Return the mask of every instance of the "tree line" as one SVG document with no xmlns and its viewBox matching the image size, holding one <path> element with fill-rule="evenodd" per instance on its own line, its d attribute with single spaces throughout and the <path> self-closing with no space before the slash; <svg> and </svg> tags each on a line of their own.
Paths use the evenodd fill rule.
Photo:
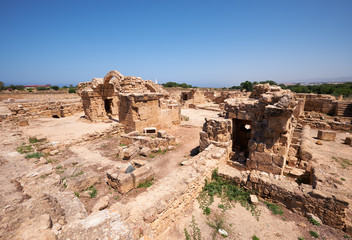
<svg viewBox="0 0 352 240">
<path fill-rule="evenodd" d="M 69 88 L 69 93 L 74 93 L 76 92 L 75 88 L 71 83 L 68 88 L 68 86 L 63 86 L 61 89 L 59 86 L 41 87 L 36 87 L 36 90 L 40 91 L 54 89 L 52 90 L 58 91 L 56 90 L 62 89 L 64 90 Z M 8 86 L 4 86 L 6 85 L 1 81 L 0 82 L 0 91 L 5 90 L 21 90 L 19 91 L 25 90 L 25 86 L 23 85 L 14 85 L 12 84 Z M 29 91 L 31 90 L 30 88 Z"/>
<path fill-rule="evenodd" d="M 195 88 L 195 86 L 189 85 L 185 83 L 181 83 L 181 84 L 174 82 L 166 82 L 168 83 L 163 83 L 162 86 L 165 87 L 174 87 L 189 88 Z"/>
<path fill-rule="evenodd" d="M 253 86 L 259 83 L 261 84 L 268 83 L 271 85 L 277 85 L 281 87 L 283 89 L 288 89 L 292 91 L 292 92 L 301 93 L 308 93 L 325 94 L 329 94 L 337 96 L 342 95 L 346 97 L 351 96 L 352 96 L 352 82 L 348 82 L 336 84 L 331 84 L 327 83 L 316 85 L 310 85 L 308 86 L 299 84 L 291 85 L 277 84 L 275 81 L 269 80 L 265 81 L 257 82 L 255 80 L 254 82 L 248 81 L 243 82 L 238 86 L 233 86 L 228 89 L 237 89 L 249 91 L 253 91 Z"/>
</svg>

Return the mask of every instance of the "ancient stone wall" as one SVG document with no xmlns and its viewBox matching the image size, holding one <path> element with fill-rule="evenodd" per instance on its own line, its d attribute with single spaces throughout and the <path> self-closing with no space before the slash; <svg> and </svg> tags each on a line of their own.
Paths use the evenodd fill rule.
<svg viewBox="0 0 352 240">
<path fill-rule="evenodd" d="M 218 171 L 219 175 L 226 179 L 233 181 L 237 185 L 256 191 L 262 198 L 270 198 L 278 201 L 294 212 L 302 214 L 311 213 L 317 216 L 322 220 L 324 224 L 350 232 L 352 231 L 351 227 L 351 219 L 347 218 L 349 203 L 344 196 L 330 194 L 313 188 L 312 186 L 304 184 L 300 185 L 293 181 L 283 179 L 276 176 L 254 170 L 250 172 L 237 170 L 228 166 L 221 166 Z"/>
<path fill-rule="evenodd" d="M 336 115 L 337 113 L 337 108 L 338 102 L 335 97 L 330 95 L 310 94 L 298 94 L 298 98 L 303 98 L 305 102 L 304 109 L 306 111 L 312 111 L 319 112 L 331 115 Z"/>
<path fill-rule="evenodd" d="M 297 103 L 293 94 L 288 90 L 283 90 L 277 86 L 271 86 L 268 84 L 259 84 L 255 86 L 250 98 L 244 99 L 227 99 L 225 106 L 226 117 L 233 120 L 232 133 L 233 147 L 235 160 L 241 157 L 247 157 L 245 164 L 249 169 L 257 169 L 262 171 L 280 174 L 284 168 L 290 147 L 293 131 L 295 126 L 294 113 Z"/>
<path fill-rule="evenodd" d="M 93 81 L 79 84 L 79 93 L 83 101 L 83 107 L 85 112 L 86 118 L 92 121 L 101 121 L 109 118 L 118 120 L 126 126 L 126 131 L 141 131 L 146 127 L 152 127 L 165 128 L 180 122 L 180 105 L 171 100 L 165 100 L 170 96 L 162 87 L 148 80 L 143 80 L 142 78 L 130 76 L 124 76 L 117 71 L 111 71 L 103 78 L 95 78 Z"/>
<path fill-rule="evenodd" d="M 14 121 L 18 121 L 30 118 L 47 117 L 55 117 L 57 118 L 70 116 L 78 112 L 82 112 L 82 105 L 80 99 L 70 99 L 68 100 L 62 100 L 54 101 L 56 100 L 44 101 L 28 101 L 24 100 L 4 101 L 2 102 L 2 106 L 7 109 L 6 114 L 0 114 L 0 120 L 3 121 L 9 120 Z"/>
</svg>

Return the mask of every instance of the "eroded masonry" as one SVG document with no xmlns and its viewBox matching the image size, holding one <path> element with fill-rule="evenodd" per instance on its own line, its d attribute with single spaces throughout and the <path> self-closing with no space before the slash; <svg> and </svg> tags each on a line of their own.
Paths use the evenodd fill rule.
<svg viewBox="0 0 352 240">
<path fill-rule="evenodd" d="M 202 231 L 210 233 L 209 226 L 201 219 L 214 216 L 204 216 L 198 198 L 216 170 L 219 177 L 256 195 L 244 200 L 251 204 L 257 199 L 256 206 L 267 211 L 266 205 L 257 201 L 271 201 L 285 206 L 296 219 L 285 221 L 280 216 L 271 222 L 258 221 L 250 214 L 246 215 L 238 209 L 234 212 L 220 208 L 222 199 L 217 200 L 211 210 L 226 214 L 224 220 L 230 219 L 237 231 L 229 232 L 229 239 L 250 239 L 253 235 L 280 225 L 283 229 L 280 233 L 285 236 L 288 226 L 299 235 L 289 236 L 296 240 L 303 232 L 305 239 L 312 224 L 306 218 L 311 216 L 327 228 L 324 237 L 330 239 L 352 233 L 352 200 L 350 171 L 352 166 L 352 101 L 340 97 L 312 94 L 298 94 L 267 84 L 256 84 L 252 92 L 236 90 L 192 89 L 165 88 L 151 81 L 131 76 L 124 76 L 117 71 L 111 71 L 103 78 L 94 78 L 91 82 L 79 83 L 79 95 L 60 94 L 44 95 L 3 93 L 0 108 L 0 123 L 2 127 L 0 177 L 5 189 L 0 203 L 3 213 L 0 223 L 0 239 L 183 239 L 185 229 L 195 215 Z M 278 235 L 271 230 L 264 235 L 268 239 L 275 239 Z M 267 215 L 260 219 L 270 219 Z M 250 224 L 255 225 L 251 231 Z"/>
<path fill-rule="evenodd" d="M 111 71 L 103 78 L 95 78 L 90 82 L 80 83 L 78 88 L 81 88 L 80 94 L 83 101 L 83 107 L 86 119 L 93 121 L 99 121 L 117 118 L 121 123 L 125 125 L 127 131 L 132 131 L 134 130 L 141 131 L 146 127 L 153 127 L 164 128 L 174 124 L 180 123 L 180 107 L 178 103 L 169 99 L 169 94 L 160 86 L 149 80 L 144 80 L 138 77 L 134 77 L 124 76 L 117 71 Z"/>
</svg>

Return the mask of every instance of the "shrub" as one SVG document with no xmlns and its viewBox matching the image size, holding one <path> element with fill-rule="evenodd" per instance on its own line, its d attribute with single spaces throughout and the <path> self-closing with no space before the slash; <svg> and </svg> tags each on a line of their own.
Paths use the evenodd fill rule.
<svg viewBox="0 0 352 240">
<path fill-rule="evenodd" d="M 258 237 L 255 235 L 253 235 L 252 238 L 252 240 L 260 240 L 259 237 Z"/>
<path fill-rule="evenodd" d="M 72 88 L 71 87 L 68 91 L 68 93 L 76 93 L 76 90 Z"/>
</svg>

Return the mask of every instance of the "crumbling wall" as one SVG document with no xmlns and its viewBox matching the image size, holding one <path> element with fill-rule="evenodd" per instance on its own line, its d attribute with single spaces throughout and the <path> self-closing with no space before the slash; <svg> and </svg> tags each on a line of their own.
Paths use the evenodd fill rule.
<svg viewBox="0 0 352 240">
<path fill-rule="evenodd" d="M 284 178 L 253 170 L 250 172 L 238 170 L 225 165 L 224 165 L 218 169 L 219 175 L 225 179 L 229 180 L 238 185 L 254 191 L 262 197 L 265 198 L 270 198 L 284 204 L 289 209 L 297 213 L 305 215 L 307 213 L 311 213 L 317 216 L 322 220 L 324 224 L 350 232 L 352 231 L 351 224 L 351 220 L 347 217 L 349 210 L 349 203 L 344 196 L 333 194 L 329 194 L 328 192 L 315 189 L 311 186 L 305 184 L 299 185 L 295 182 Z"/>
<path fill-rule="evenodd" d="M 250 138 L 248 142 L 248 149 L 244 150 L 240 149 L 235 152 L 234 156 L 242 157 L 248 155 L 246 162 L 246 166 L 250 169 L 257 169 L 262 171 L 280 174 L 283 170 L 290 147 L 293 132 L 295 124 L 293 113 L 297 105 L 294 96 L 290 90 L 283 90 L 277 86 L 271 86 L 268 84 L 259 84 L 254 86 L 254 90 L 251 94 L 250 98 L 242 99 L 229 99 L 225 100 L 225 107 L 226 117 L 234 120 L 238 123 L 246 126 L 250 132 Z M 242 133 L 233 131 L 232 138 L 235 139 Z M 233 129 L 238 129 L 233 126 Z"/>
<path fill-rule="evenodd" d="M 4 101 L 3 106 L 7 108 L 9 113 L 0 116 L 0 121 L 5 120 L 17 121 L 30 118 L 47 117 L 65 117 L 70 116 L 78 112 L 82 111 L 82 105 L 80 99 L 72 99 L 68 100 L 61 100 L 57 101 L 53 100 L 45 101 L 27 101 L 23 100 L 11 101 Z"/>
<path fill-rule="evenodd" d="M 331 115 L 335 115 L 337 114 L 337 110 L 338 102 L 335 97 L 330 95 L 310 94 L 298 94 L 299 98 L 304 98 L 305 100 L 304 110 L 307 111 L 312 111 L 319 112 Z"/>
<path fill-rule="evenodd" d="M 163 128 L 180 123 L 180 105 L 171 100 L 167 101 L 169 94 L 160 86 L 148 80 L 143 80 L 142 78 L 131 76 L 124 76 L 117 71 L 111 71 L 103 78 L 95 78 L 93 81 L 79 84 L 79 93 L 83 101 L 83 107 L 85 112 L 86 118 L 92 121 L 99 121 L 111 118 L 117 120 L 126 125 L 126 131 L 141 131 L 146 127 L 156 127 Z"/>
</svg>

